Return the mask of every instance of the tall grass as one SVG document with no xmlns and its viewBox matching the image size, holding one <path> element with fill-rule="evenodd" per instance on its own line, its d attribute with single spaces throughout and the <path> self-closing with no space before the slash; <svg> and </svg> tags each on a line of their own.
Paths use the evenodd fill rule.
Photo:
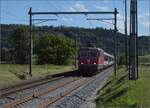
<svg viewBox="0 0 150 108">
<path fill-rule="evenodd" d="M 116 78 L 113 76 L 109 79 L 105 86 L 103 87 L 101 91 L 98 92 L 99 96 L 96 100 L 97 106 L 97 108 L 101 108 L 106 107 L 106 108 L 111 107 L 119 108 L 130 107 L 138 107 L 142 108 L 146 107 L 150 107 L 150 85 L 149 87 L 150 81 L 150 67 L 140 67 L 139 70 L 139 79 L 136 81 L 134 81 L 128 80 L 128 73 L 122 68 L 117 71 L 117 76 Z"/>
</svg>

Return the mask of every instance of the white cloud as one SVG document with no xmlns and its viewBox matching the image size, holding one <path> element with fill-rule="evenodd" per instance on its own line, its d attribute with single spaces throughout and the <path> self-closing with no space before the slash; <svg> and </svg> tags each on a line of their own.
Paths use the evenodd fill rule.
<svg viewBox="0 0 150 108">
<path fill-rule="evenodd" d="M 119 14 L 118 13 L 117 18 L 118 19 L 117 24 L 118 30 L 122 33 L 124 33 L 124 20 L 123 15 Z"/>
<path fill-rule="evenodd" d="M 113 10 L 109 7 L 104 6 L 106 7 L 102 6 L 104 7 L 101 6 L 97 6 L 96 4 L 95 8 L 100 11 L 108 11 Z"/>
<path fill-rule="evenodd" d="M 117 25 L 119 32 L 124 33 L 124 20 L 125 22 L 124 17 L 122 14 L 118 14 L 117 17 Z M 127 24 L 128 32 L 129 34 L 129 29 L 130 21 L 129 16 L 127 16 Z"/>
<path fill-rule="evenodd" d="M 149 13 L 145 13 L 145 16 L 150 17 L 150 13 L 148 12 Z"/>
<path fill-rule="evenodd" d="M 112 1 L 110 0 L 103 0 L 104 3 L 110 3 Z"/>
<path fill-rule="evenodd" d="M 138 17 L 140 20 L 147 18 L 150 16 L 150 13 L 142 13 L 144 14 L 139 14 Z"/>
<path fill-rule="evenodd" d="M 142 19 L 146 16 L 143 15 L 138 15 L 138 19 Z"/>
<path fill-rule="evenodd" d="M 73 19 L 71 18 L 67 18 L 63 17 L 62 20 L 65 21 L 73 21 Z"/>
<path fill-rule="evenodd" d="M 143 26 L 147 28 L 148 26 L 149 28 L 149 22 L 145 20 L 143 21 L 141 21 L 141 23 Z"/>
<path fill-rule="evenodd" d="M 142 13 L 144 14 L 140 14 L 138 17 L 138 20 L 141 25 L 146 28 L 149 27 L 149 17 L 150 13 Z"/>
<path fill-rule="evenodd" d="M 88 11 L 88 10 L 85 5 L 80 3 L 76 3 L 74 6 L 70 7 L 69 11 Z"/>
<path fill-rule="evenodd" d="M 72 7 L 71 6 L 69 10 L 75 12 L 73 11 L 77 11 Z"/>
<path fill-rule="evenodd" d="M 139 25 L 140 27 L 140 23 L 141 24 L 143 28 L 147 29 L 149 27 L 148 18 L 148 14 L 150 13 L 142 13 L 144 14 L 139 14 L 138 19 Z M 122 33 L 124 33 L 124 16 L 122 14 L 118 14 L 117 17 L 117 21 L 118 19 L 117 24 L 118 30 Z M 127 23 L 128 21 L 128 26 L 127 29 L 128 27 L 128 32 L 129 34 L 130 24 L 130 19 L 128 15 L 127 19 L 128 17 Z"/>
</svg>

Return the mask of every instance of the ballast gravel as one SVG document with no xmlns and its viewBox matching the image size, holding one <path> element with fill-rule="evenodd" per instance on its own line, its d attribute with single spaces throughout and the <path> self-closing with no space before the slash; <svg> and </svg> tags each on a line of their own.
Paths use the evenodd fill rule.
<svg viewBox="0 0 150 108">
<path fill-rule="evenodd" d="M 63 98 L 59 101 L 48 108 L 95 108 L 96 106 L 94 101 L 96 97 L 97 91 L 101 89 L 111 74 L 112 76 L 113 68 L 108 68 L 110 69 L 107 69 L 97 75 L 92 78 L 96 80 L 94 80 L 85 85 L 84 85 L 77 90 L 71 94 Z"/>
<path fill-rule="evenodd" d="M 112 76 L 113 68 L 111 67 L 107 69 L 96 75 L 92 77 L 87 77 L 84 79 L 89 79 L 89 82 L 88 82 L 80 87 L 76 90 L 75 90 L 70 94 L 64 97 L 58 101 L 52 104 L 49 108 L 95 108 L 96 106 L 94 101 L 96 97 L 97 91 L 100 90 L 105 83 L 107 79 L 108 79 L 111 74 Z M 23 104 L 23 105 L 18 106 L 18 108 L 37 108 L 37 105 L 42 102 L 43 102 L 48 99 L 46 98 L 53 97 L 49 94 L 44 96 L 38 97 L 28 102 Z M 63 82 L 64 80 L 73 79 L 73 77 L 67 77 L 69 78 L 64 78 L 58 81 L 50 82 L 46 84 L 42 85 L 38 87 L 35 88 L 37 89 L 41 89 L 51 87 L 56 85 L 60 82 Z M 26 91 L 22 91 L 20 92 L 15 94 L 14 97 L 20 98 L 20 95 L 25 95 L 31 92 L 34 89 L 31 89 Z M 12 99 L 4 98 L 6 99 L 0 99 L 0 103 L 2 104 Z M 57 91 L 54 92 L 53 95 L 62 91 L 65 91 L 65 89 L 60 89 Z M 72 85 L 73 86 L 75 83 L 72 84 Z M 66 89 L 68 88 L 66 87 L 65 87 Z M 13 95 L 12 96 L 13 98 Z"/>
</svg>

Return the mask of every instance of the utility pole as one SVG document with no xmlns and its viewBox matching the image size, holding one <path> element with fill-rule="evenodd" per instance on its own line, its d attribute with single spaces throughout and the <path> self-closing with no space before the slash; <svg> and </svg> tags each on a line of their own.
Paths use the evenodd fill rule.
<svg viewBox="0 0 150 108">
<path fill-rule="evenodd" d="M 32 11 L 32 8 L 30 8 L 28 15 L 29 13 L 29 27 L 30 25 L 29 32 L 29 73 L 31 77 L 32 75 L 32 13 L 31 15 Z"/>
<path fill-rule="evenodd" d="M 1 19 L 0 20 L 0 65 L 2 62 L 2 39 L 1 26 Z M 1 0 L 0 2 L 0 9 L 1 7 Z M 1 13 L 0 12 L 0 16 L 1 18 Z"/>
<path fill-rule="evenodd" d="M 128 39 L 127 26 L 127 0 L 123 1 L 125 2 L 125 8 L 124 6 L 125 10 L 125 23 L 124 21 L 125 29 L 125 58 L 126 70 L 128 70 Z"/>
<path fill-rule="evenodd" d="M 0 21 L 0 65 L 2 62 L 2 58 L 1 60 L 2 54 L 2 41 L 1 37 L 2 39 L 1 34 L 1 18 Z"/>
<path fill-rule="evenodd" d="M 130 43 L 129 50 L 130 54 L 129 61 L 129 79 L 133 80 L 137 80 L 138 78 L 138 50 L 137 43 L 138 29 L 137 14 L 137 0 L 131 0 L 130 9 L 131 7 L 130 14 Z"/>
<path fill-rule="evenodd" d="M 115 60 L 114 67 L 114 73 L 116 77 L 117 65 L 117 54 L 116 47 L 118 46 L 116 46 L 118 42 L 117 41 L 117 35 L 116 37 L 117 31 L 117 12 L 118 14 L 116 7 L 115 9 L 114 12 L 115 10 L 114 17 L 114 62 Z"/>
<path fill-rule="evenodd" d="M 77 35 L 75 35 L 75 70 L 77 67 Z"/>
</svg>

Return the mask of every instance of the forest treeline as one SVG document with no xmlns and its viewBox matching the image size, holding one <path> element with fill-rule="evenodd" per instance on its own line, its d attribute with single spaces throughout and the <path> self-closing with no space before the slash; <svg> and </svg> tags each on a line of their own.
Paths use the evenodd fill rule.
<svg viewBox="0 0 150 108">
<path fill-rule="evenodd" d="M 60 34 L 54 34 L 46 32 L 41 35 L 42 36 L 37 36 L 37 34 L 33 33 L 32 37 L 32 59 L 34 64 L 50 64 L 61 65 L 68 64 L 70 59 L 71 59 L 74 57 L 75 51 L 75 42 L 74 40 L 64 36 Z M 5 63 L 22 64 L 27 64 L 29 61 L 29 51 L 30 53 L 29 44 L 28 32 L 28 27 L 26 26 L 18 26 L 10 35 L 10 36 L 3 38 L 2 39 L 3 45 L 2 43 L 2 48 L 1 52 L 2 56 L 1 60 L 5 62 Z"/>
<path fill-rule="evenodd" d="M 33 53 L 35 57 L 32 58 L 38 58 L 40 57 L 39 53 L 43 52 L 43 54 L 46 54 L 43 50 L 37 49 L 37 46 L 40 47 L 49 39 L 48 43 L 46 44 L 51 45 L 51 48 L 57 49 L 61 49 L 70 46 L 70 52 L 61 58 L 67 59 L 69 58 L 64 58 L 70 55 L 69 59 L 73 54 L 75 50 L 71 49 L 74 48 L 75 40 L 76 39 L 78 44 L 80 47 L 85 46 L 90 43 L 96 44 L 94 45 L 103 49 L 107 52 L 113 54 L 114 50 L 114 40 L 116 37 L 117 47 L 117 52 L 122 55 L 124 53 L 125 43 L 125 36 L 121 33 L 117 32 L 116 36 L 113 30 L 109 29 L 101 28 L 97 28 L 91 29 L 87 28 L 71 27 L 60 26 L 56 27 L 50 26 L 38 26 L 34 27 L 33 27 L 32 31 L 33 35 Z M 12 57 L 23 58 L 19 56 L 24 56 L 23 54 L 28 55 L 25 53 L 28 53 L 28 46 L 24 47 L 20 48 L 20 54 L 22 51 L 22 55 L 13 54 L 14 55 L 13 57 L 11 53 L 16 53 L 15 47 L 22 47 L 20 46 L 15 46 L 14 42 L 18 40 L 20 40 L 18 35 L 17 39 L 12 38 L 17 35 L 16 29 L 20 28 L 24 28 L 23 31 L 19 31 L 22 33 L 23 37 L 22 37 L 24 41 L 20 42 L 23 46 L 23 44 L 28 45 L 29 28 L 25 25 L 18 25 L 10 24 L 12 25 L 1 24 L 2 46 L 2 54 L 3 60 L 8 61 L 12 61 Z M 150 37 L 146 36 L 140 36 L 138 39 L 139 55 L 146 55 L 150 54 Z M 66 42 L 67 45 L 62 46 L 56 45 L 52 41 L 54 37 L 59 37 L 56 39 L 60 45 Z M 28 58 L 28 56 L 27 55 L 24 59 L 24 63 L 26 63 Z M 39 62 L 44 61 L 47 63 L 49 63 L 48 61 L 46 62 L 46 58 L 42 61 L 43 57 L 42 60 L 38 59 Z M 13 62 L 18 63 L 19 62 L 15 58 Z M 43 49 L 46 49 L 47 45 L 43 45 Z M 63 49 L 61 52 L 68 50 L 69 49 Z M 46 38 L 44 42 L 42 42 L 42 38 L 44 40 L 43 38 Z M 54 52 L 49 51 L 49 53 L 54 54 Z M 61 55 L 57 53 L 55 53 L 56 56 Z M 54 61 L 53 62 L 58 59 L 61 59 L 56 57 Z M 11 60 L 6 60 L 7 58 L 11 59 Z M 63 40 L 65 41 L 60 41 Z M 62 63 L 57 63 L 60 64 Z"/>
</svg>

